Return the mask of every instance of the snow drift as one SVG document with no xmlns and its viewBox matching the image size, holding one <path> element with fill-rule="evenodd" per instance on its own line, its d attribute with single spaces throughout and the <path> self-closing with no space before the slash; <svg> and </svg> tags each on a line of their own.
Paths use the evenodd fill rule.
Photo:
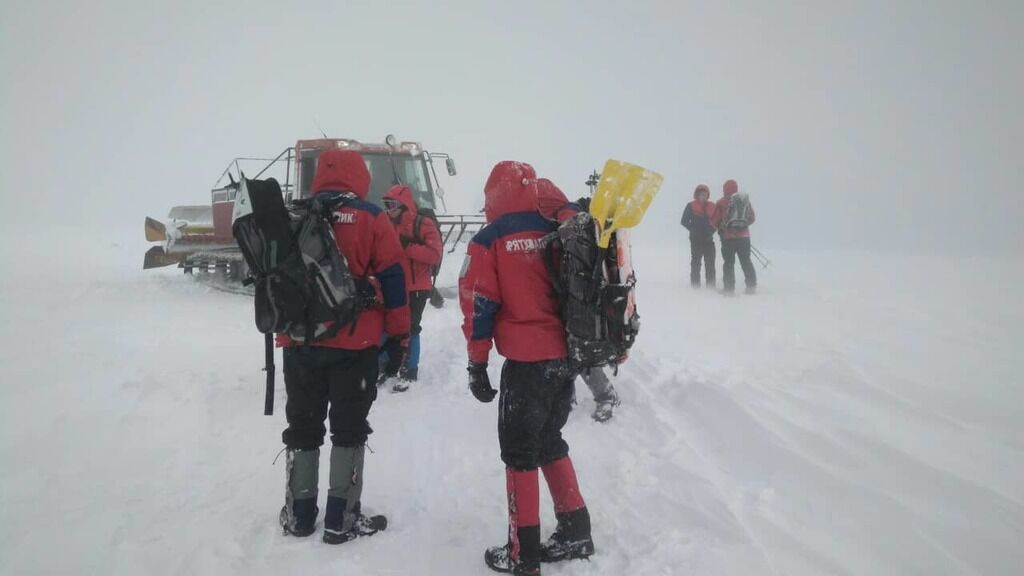
<svg viewBox="0 0 1024 576">
<path fill-rule="evenodd" d="M 1024 388 L 1017 370 L 1024 307 L 1015 292 L 1024 277 L 1022 261 L 846 253 L 773 253 L 774 267 L 762 272 L 760 295 L 730 299 L 687 287 L 685 238 L 666 248 L 640 236 L 635 242 L 642 330 L 633 357 L 614 381 L 624 402 L 608 425 L 588 418 L 594 403 L 582 384 L 566 433 L 592 515 L 597 553 L 591 561 L 545 566 L 545 574 L 840 574 L 1011 574 L 1024 562 Z M 172 270 L 138 271 L 144 247 L 132 234 L 108 234 L 97 251 L 93 232 L 67 230 L 63 237 L 89 234 L 94 240 L 57 248 L 38 238 L 3 253 L 2 324 L 0 571 L 6 574 L 279 574 L 488 574 L 481 554 L 504 538 L 504 479 L 497 448 L 495 404 L 478 404 L 465 388 L 465 352 L 455 303 L 426 313 L 421 381 L 403 396 L 383 393 L 373 410 L 364 507 L 390 515 L 388 532 L 338 547 L 282 536 L 276 522 L 283 495 L 283 463 L 273 464 L 283 426 L 283 389 L 274 418 L 262 416 L 261 336 L 253 329 L 250 299 L 220 292 Z M 545 538 L 554 522 L 545 493 L 541 526 Z M 462 257 L 453 254 L 444 271 L 450 284 Z"/>
</svg>

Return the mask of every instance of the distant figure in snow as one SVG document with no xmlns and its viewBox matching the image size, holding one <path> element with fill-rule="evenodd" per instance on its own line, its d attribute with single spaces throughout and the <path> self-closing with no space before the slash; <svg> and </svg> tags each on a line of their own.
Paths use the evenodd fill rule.
<svg viewBox="0 0 1024 576">
<path fill-rule="evenodd" d="M 588 557 L 594 553 L 589 513 L 581 494 L 567 444 L 561 433 L 571 410 L 575 376 L 567 357 L 566 335 L 552 281 L 540 251 L 539 240 L 555 229 L 555 224 L 538 214 L 536 173 L 529 164 L 504 160 L 494 167 L 484 187 L 486 224 L 471 240 L 459 282 L 460 302 L 464 317 L 463 331 L 467 340 L 469 388 L 477 400 L 490 403 L 498 393 L 490 384 L 487 367 L 492 342 L 506 359 L 501 372 L 498 423 L 499 446 L 505 467 L 508 510 L 508 544 L 487 549 L 483 559 L 494 571 L 525 575 L 540 575 L 540 563 Z M 541 544 L 538 469 L 544 474 L 554 505 L 557 527 L 549 539 Z"/>
<path fill-rule="evenodd" d="M 574 203 L 570 203 L 565 195 L 554 183 L 547 179 L 541 177 L 537 182 L 538 209 L 541 215 L 557 224 L 561 224 L 578 213 L 585 210 L 584 203 L 589 210 L 589 198 L 582 198 Z M 602 367 L 583 371 L 580 375 L 591 392 L 596 404 L 592 418 L 599 422 L 609 421 L 614 415 L 614 408 L 622 402 Z"/>
<path fill-rule="evenodd" d="M 409 351 L 406 361 L 399 371 L 397 381 L 393 383 L 392 392 L 405 392 L 411 383 L 417 380 L 421 345 L 422 317 L 433 287 L 433 267 L 440 263 L 442 256 L 442 245 L 440 233 L 433 219 L 420 214 L 413 197 L 412 190 L 406 185 L 394 185 L 384 194 L 383 203 L 389 218 L 398 233 L 405 255 L 403 264 L 408 292 L 411 321 Z M 384 373 L 382 379 L 387 380 L 395 375 Z"/>
<path fill-rule="evenodd" d="M 692 288 L 701 288 L 701 266 L 703 261 L 705 269 L 706 287 L 714 288 L 716 283 L 715 245 L 714 240 L 715 227 L 713 221 L 716 209 L 716 204 L 710 202 L 710 189 L 706 184 L 701 184 L 696 187 L 693 196 L 693 200 L 687 204 L 681 219 L 681 225 L 688 229 L 691 249 L 690 276 Z"/>
<path fill-rule="evenodd" d="M 382 210 L 365 200 L 371 179 L 363 159 L 355 150 L 330 150 L 321 154 L 311 188 L 314 194 L 352 194 L 356 197 L 337 209 L 333 227 L 338 247 L 354 277 L 376 277 L 384 303 L 364 309 L 351 328 L 342 328 L 335 336 L 307 345 L 299 345 L 282 335 L 277 338 L 283 349 L 287 428 L 281 436 L 286 447 L 286 494 L 280 520 L 286 534 L 303 538 L 314 534 L 318 509 L 319 455 L 326 431 L 323 420 L 329 419 L 331 438 L 329 485 L 324 521 L 323 542 L 337 545 L 361 536 L 369 536 L 386 527 L 385 516 L 363 516 L 361 508 L 365 447 L 371 429 L 366 417 L 377 396 L 378 348 L 385 333 L 395 373 L 405 353 L 410 324 L 403 264 L 404 256 L 397 233 Z"/>
<path fill-rule="evenodd" d="M 723 185 L 723 197 L 717 201 L 713 222 L 722 239 L 723 273 L 723 290 L 725 294 L 732 294 L 735 289 L 735 261 L 738 255 L 744 275 L 747 294 L 756 293 L 757 283 L 756 271 L 751 260 L 751 237 L 749 226 L 755 222 L 756 216 L 747 194 L 738 192 L 738 186 L 735 180 L 729 179 Z"/>
</svg>

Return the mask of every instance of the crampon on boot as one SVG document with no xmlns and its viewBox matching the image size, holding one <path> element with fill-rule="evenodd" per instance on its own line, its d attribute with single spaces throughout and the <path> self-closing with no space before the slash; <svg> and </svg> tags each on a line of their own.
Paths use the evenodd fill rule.
<svg viewBox="0 0 1024 576">
<path fill-rule="evenodd" d="M 515 575 L 540 576 L 540 563 L 536 559 L 532 560 L 522 559 L 512 559 L 510 551 L 511 544 L 507 544 L 503 546 L 489 548 L 485 551 L 484 560 L 488 567 L 497 572 L 508 573 Z"/>
</svg>

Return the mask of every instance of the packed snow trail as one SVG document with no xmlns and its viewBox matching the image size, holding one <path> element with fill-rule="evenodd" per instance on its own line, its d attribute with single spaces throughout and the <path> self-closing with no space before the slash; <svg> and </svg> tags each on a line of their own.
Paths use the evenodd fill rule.
<svg viewBox="0 0 1024 576">
<path fill-rule="evenodd" d="M 760 295 L 728 299 L 687 286 L 685 238 L 676 250 L 658 247 L 635 239 L 642 331 L 633 357 L 614 382 L 624 402 L 607 425 L 589 419 L 594 403 L 582 382 L 566 432 L 593 520 L 597 553 L 591 561 L 544 566 L 545 575 L 687 574 L 1012 574 L 1024 561 L 1024 388 L 1016 369 L 1024 307 L 1013 291 L 1024 278 L 1023 262 L 852 254 L 771 254 L 775 266 L 762 274 Z M 283 500 L 283 459 L 277 462 L 285 398 L 280 384 L 275 417 L 262 416 L 262 339 L 253 326 L 250 299 L 212 289 L 173 270 L 139 272 L 144 247 L 131 233 L 62 247 L 57 260 L 46 243 L 3 253 L 2 392 L 0 574 L 198 574 L 488 574 L 482 551 L 505 538 L 504 476 L 496 439 L 496 403 L 479 404 L 465 388 L 465 350 L 456 303 L 426 313 L 421 381 L 405 394 L 382 392 L 372 411 L 364 507 L 389 516 L 390 527 L 382 534 L 336 547 L 282 536 L 276 518 Z M 542 534 L 554 528 L 550 500 L 542 489 Z M 451 283 L 458 265 L 448 261 L 443 282 Z M 500 360 L 492 355 L 491 376 L 496 383 Z"/>
</svg>

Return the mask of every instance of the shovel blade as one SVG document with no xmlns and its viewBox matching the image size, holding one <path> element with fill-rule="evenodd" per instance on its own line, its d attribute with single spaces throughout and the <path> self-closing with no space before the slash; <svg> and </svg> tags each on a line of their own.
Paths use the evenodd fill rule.
<svg viewBox="0 0 1024 576">
<path fill-rule="evenodd" d="M 621 228 L 630 228 L 639 224 L 661 186 L 663 179 L 662 175 L 639 166 L 610 158 L 606 162 L 591 203 L 591 214 L 602 228 L 598 246 L 606 248 L 614 231 Z"/>
</svg>

